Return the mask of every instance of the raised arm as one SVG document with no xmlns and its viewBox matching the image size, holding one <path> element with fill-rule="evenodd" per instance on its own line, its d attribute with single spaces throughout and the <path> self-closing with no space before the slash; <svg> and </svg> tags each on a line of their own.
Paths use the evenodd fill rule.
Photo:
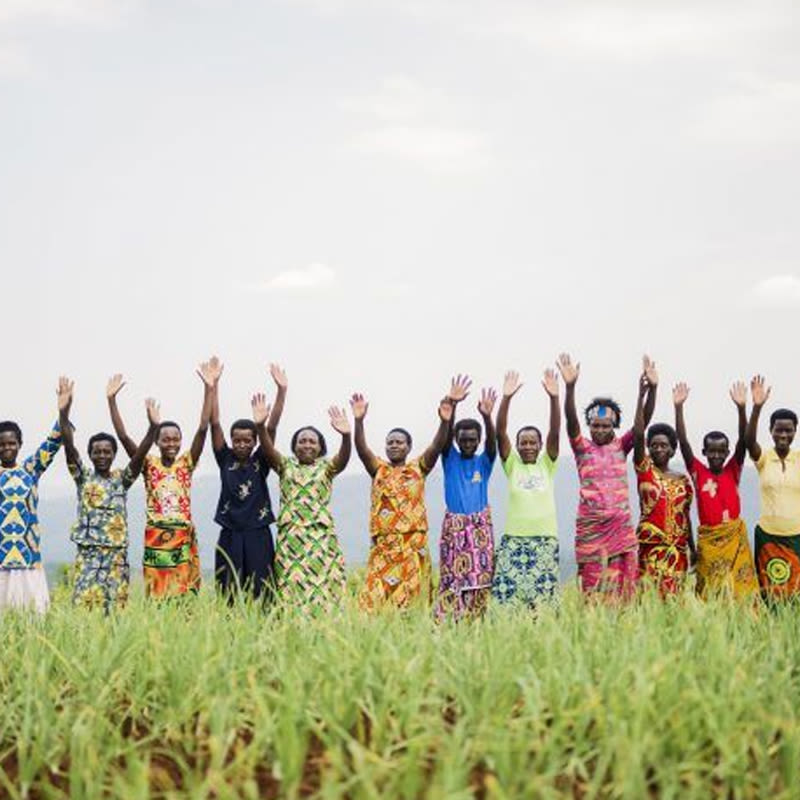
<svg viewBox="0 0 800 800">
<path fill-rule="evenodd" d="M 643 375 L 647 382 L 648 390 L 643 410 L 644 416 L 644 424 L 645 428 L 650 424 L 655 410 L 657 394 L 658 379 L 658 374 L 655 363 L 648 355 L 643 356 Z"/>
<path fill-rule="evenodd" d="M 354 393 L 349 401 L 354 418 L 354 436 L 356 451 L 365 468 L 370 476 L 374 477 L 377 471 L 379 464 L 378 459 L 369 447 L 366 440 L 364 424 L 364 419 L 368 410 L 368 403 L 362 394 Z"/>
<path fill-rule="evenodd" d="M 684 405 L 689 393 L 689 388 L 686 383 L 680 382 L 673 389 L 673 401 L 675 409 L 675 426 L 681 452 L 687 469 L 691 470 L 694 460 L 694 454 L 688 440 L 686 429 L 684 413 Z"/>
<path fill-rule="evenodd" d="M 737 410 L 738 424 L 738 436 L 734 452 L 734 456 L 739 464 L 743 464 L 745 459 L 746 451 L 746 439 L 748 423 L 746 410 L 747 392 L 747 387 L 745 383 L 741 381 L 737 381 L 731 386 L 730 395 L 732 400 L 736 406 Z"/>
<path fill-rule="evenodd" d="M 128 435 L 119 410 L 117 402 L 117 395 L 125 385 L 124 377 L 120 374 L 115 374 L 108 381 L 106 391 L 111 420 L 117 437 L 125 450 L 129 458 L 132 458 L 138 448 L 133 439 Z"/>
<path fill-rule="evenodd" d="M 447 441 L 450 430 L 455 407 L 449 397 L 444 397 L 439 405 L 438 412 L 440 423 L 433 441 L 423 453 L 421 459 L 423 466 L 425 472 L 430 472 L 433 468 Z"/>
<path fill-rule="evenodd" d="M 497 398 L 497 392 L 492 388 L 481 390 L 481 398 L 478 404 L 478 410 L 483 420 L 485 431 L 485 451 L 489 458 L 493 460 L 497 453 L 497 437 L 494 422 L 492 415 Z"/>
<path fill-rule="evenodd" d="M 650 386 L 645 372 L 640 377 L 636 408 L 633 427 L 634 455 L 634 464 L 638 465 L 643 462 L 645 455 L 645 433 L 646 429 L 645 412 L 645 398 L 649 399 L 651 392 Z"/>
<path fill-rule="evenodd" d="M 569 354 L 562 353 L 557 360 L 557 365 L 565 384 L 565 396 L 564 409 L 566 418 L 567 432 L 570 439 L 576 439 L 580 436 L 581 430 L 576 407 L 575 394 L 575 387 L 580 371 L 580 363 L 573 364 Z"/>
<path fill-rule="evenodd" d="M 760 460 L 762 452 L 760 445 L 758 443 L 758 427 L 761 411 L 764 405 L 769 398 L 771 391 L 771 387 L 766 387 L 764 376 L 758 375 L 751 380 L 751 393 L 753 401 L 753 406 L 747 427 L 746 434 L 746 447 L 752 460 L 756 462 Z"/>
<path fill-rule="evenodd" d="M 73 427 L 69 419 L 70 412 L 74 394 L 74 383 L 65 377 L 60 376 L 58 386 L 59 425 L 61 430 L 61 440 L 63 445 L 67 463 L 71 470 L 74 468 L 81 469 L 80 455 L 74 443 L 74 436 Z"/>
<path fill-rule="evenodd" d="M 468 376 L 459 374 L 457 377 L 452 379 L 450 389 L 447 396 L 453 407 L 448 433 L 442 452 L 445 453 L 452 447 L 454 434 L 454 429 L 457 406 L 462 401 L 468 396 L 472 381 Z"/>
<path fill-rule="evenodd" d="M 560 441 L 561 409 L 560 411 L 558 378 L 555 370 L 547 368 L 545 371 L 542 384 L 549 398 L 550 407 L 549 416 L 549 427 L 546 442 L 546 451 L 551 461 L 556 461 L 559 455 Z"/>
<path fill-rule="evenodd" d="M 497 414 L 496 431 L 497 440 L 500 458 L 505 463 L 512 451 L 512 444 L 508 432 L 508 415 L 512 398 L 522 386 L 518 371 L 507 371 L 504 377 L 503 391 Z"/>
<path fill-rule="evenodd" d="M 202 453 L 207 435 L 214 402 L 214 396 L 217 383 L 221 374 L 221 366 L 216 356 L 207 362 L 203 362 L 198 369 L 197 373 L 203 383 L 203 400 L 199 425 L 191 443 L 190 452 L 193 464 L 197 464 Z"/>
<path fill-rule="evenodd" d="M 329 416 L 332 427 L 341 435 L 341 441 L 338 453 L 332 458 L 331 463 L 334 470 L 337 474 L 343 471 L 347 465 L 350 457 L 352 444 L 351 441 L 351 430 L 349 422 L 344 409 L 333 406 L 328 409 Z"/>
<path fill-rule="evenodd" d="M 213 382 L 213 391 L 211 415 L 210 420 L 212 447 L 215 453 L 223 451 L 227 445 L 225 437 L 224 430 L 221 425 L 221 420 L 219 400 L 219 385 L 223 369 L 223 365 L 219 361 L 215 355 L 208 363 L 209 372 Z"/>
<path fill-rule="evenodd" d="M 155 440 L 160 422 L 160 411 L 158 403 L 152 398 L 147 398 L 145 401 L 148 423 L 148 430 L 138 446 L 136 451 L 130 461 L 128 466 L 132 480 L 135 480 L 141 472 L 145 459 Z"/>
<path fill-rule="evenodd" d="M 277 435 L 277 429 L 285 406 L 285 402 L 288 386 L 288 380 L 285 372 L 279 365 L 272 363 L 270 366 L 270 373 L 276 385 L 276 398 L 271 411 L 267 424 L 267 429 L 270 439 L 274 442 Z"/>
<path fill-rule="evenodd" d="M 268 433 L 266 424 L 270 413 L 270 407 L 267 402 L 265 393 L 257 393 L 252 396 L 251 403 L 254 423 L 255 423 L 262 453 L 268 464 L 274 471 L 279 472 L 284 457 L 275 449 L 273 441 Z"/>
</svg>

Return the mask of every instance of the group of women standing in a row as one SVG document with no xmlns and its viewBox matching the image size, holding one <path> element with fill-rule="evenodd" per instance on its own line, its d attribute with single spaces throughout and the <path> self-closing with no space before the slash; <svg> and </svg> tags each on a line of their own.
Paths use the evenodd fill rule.
<svg viewBox="0 0 800 800">
<path fill-rule="evenodd" d="M 124 383 L 118 374 L 108 382 L 107 397 L 114 429 L 130 460 L 122 470 L 113 468 L 118 439 L 107 433 L 94 434 L 87 443 L 91 468 L 81 461 L 70 421 L 73 383 L 61 377 L 58 389 L 59 419 L 43 444 L 26 461 L 17 462 L 23 436 L 16 422 L 0 422 L 0 606 L 47 607 L 48 593 L 41 561 L 37 508 L 39 479 L 62 444 L 78 494 L 78 514 L 71 536 L 77 547 L 73 598 L 77 604 L 109 610 L 126 602 L 129 582 L 126 494 L 141 472 L 144 476 L 146 503 L 144 573 L 146 594 L 160 599 L 198 590 L 201 573 L 191 503 L 192 476 L 209 430 L 222 484 L 214 521 L 221 527 L 214 568 L 219 589 L 232 597 L 238 590 L 324 610 L 340 600 L 346 585 L 345 565 L 330 509 L 333 478 L 347 466 L 351 450 L 351 426 L 344 409 L 329 408 L 330 423 L 341 439 L 337 453 L 329 458 L 324 434 L 312 425 L 301 428 L 291 437 L 291 456 L 282 455 L 274 445 L 289 383 L 282 368 L 270 366 L 277 393 L 271 408 L 260 392 L 251 399 L 252 417 L 231 424 L 229 445 L 220 423 L 218 392 L 223 367 L 215 356 L 198 368 L 204 391 L 200 423 L 188 450 L 182 452 L 182 431 L 176 422 L 161 420 L 157 402 L 146 400 L 148 428 L 140 443 L 129 437 L 116 402 Z M 612 398 L 594 398 L 584 412 L 589 438 L 582 433 L 574 396 L 580 368 L 564 353 L 556 362 L 564 384 L 566 426 L 581 483 L 574 542 L 581 586 L 585 593 L 629 598 L 640 581 L 654 585 L 664 596 L 681 591 L 692 562 L 696 562 L 699 592 L 744 596 L 758 590 L 772 597 L 800 592 L 800 460 L 791 448 L 798 417 L 784 408 L 773 413 L 769 424 L 775 447 L 763 451 L 756 440 L 759 415 L 770 393 L 760 375 L 751 382 L 753 409 L 746 417 L 747 386 L 736 382 L 730 392 L 738 411 L 739 436 L 732 456 L 726 434 L 713 430 L 702 439 L 706 465 L 694 456 L 686 434 L 683 408 L 689 392 L 684 383 L 674 387 L 675 426 L 651 423 L 659 379 L 654 363 L 644 357 L 633 428 L 620 437 L 621 410 Z M 507 429 L 510 404 L 522 385 L 516 372 L 506 373 L 495 424 L 496 391 L 484 388 L 477 403 L 480 419 L 455 419 L 472 386 L 467 376 L 456 377 L 438 407 L 439 424 L 432 442 L 419 457 L 411 458 L 412 436 L 401 427 L 387 433 L 384 459 L 370 450 L 365 436 L 366 398 L 356 393 L 351 400 L 356 451 L 372 480 L 370 531 L 372 543 L 359 605 L 366 610 L 428 602 L 432 591 L 424 479 L 442 457 L 446 507 L 440 542 L 440 577 L 435 607 L 437 617 L 479 615 L 491 597 L 499 603 L 519 602 L 531 607 L 554 598 L 559 580 L 558 534 L 553 480 L 559 453 L 561 418 L 558 373 L 548 368 L 542 382 L 550 407 L 547 435 L 531 424 L 519 429 L 513 445 Z M 738 485 L 747 450 L 757 465 L 761 487 L 761 518 L 755 532 L 755 565 L 741 513 Z M 496 552 L 487 488 L 498 451 L 508 480 L 509 502 L 506 527 Z M 634 526 L 628 496 L 627 457 L 632 449 L 642 517 Z M 270 469 L 279 475 L 280 499 L 275 550 L 269 526 L 276 520 L 266 484 Z M 690 477 L 671 470 L 670 460 L 680 446 Z M 691 532 L 690 507 L 695 496 L 700 524 L 696 547 Z"/>
</svg>

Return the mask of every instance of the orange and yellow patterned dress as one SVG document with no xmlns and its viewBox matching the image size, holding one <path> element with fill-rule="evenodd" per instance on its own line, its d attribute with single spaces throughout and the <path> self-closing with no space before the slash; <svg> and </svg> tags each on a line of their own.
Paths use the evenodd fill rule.
<svg viewBox="0 0 800 800">
<path fill-rule="evenodd" d="M 421 457 L 398 467 L 380 460 L 372 484 L 370 521 L 371 545 L 365 582 L 359 596 L 359 606 L 366 611 L 373 611 L 385 605 L 405 607 L 416 601 L 431 602 L 431 570 L 428 543 L 428 525 L 425 501 L 425 479 L 428 472 Z"/>
<path fill-rule="evenodd" d="M 195 466 L 191 454 L 187 451 L 181 455 L 169 466 L 165 466 L 159 456 L 146 456 L 143 472 L 145 487 L 147 516 L 145 530 L 144 567 L 145 592 L 147 596 L 161 598 L 182 595 L 190 591 L 195 592 L 200 588 L 200 564 L 194 524 L 191 515 L 191 494 L 192 476 Z"/>
<path fill-rule="evenodd" d="M 655 467 L 649 456 L 645 456 L 642 462 L 635 465 L 640 503 L 641 517 L 637 530 L 640 579 L 653 582 L 662 595 L 677 593 L 683 585 L 689 566 L 689 548 L 691 533 L 690 509 L 694 493 L 689 476 L 663 473 Z"/>
</svg>

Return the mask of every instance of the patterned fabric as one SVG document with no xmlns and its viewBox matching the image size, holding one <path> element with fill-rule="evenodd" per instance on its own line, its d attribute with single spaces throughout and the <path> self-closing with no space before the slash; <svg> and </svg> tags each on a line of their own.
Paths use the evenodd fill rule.
<svg viewBox="0 0 800 800">
<path fill-rule="evenodd" d="M 370 521 L 371 545 L 364 585 L 359 596 L 359 605 L 363 610 L 372 611 L 388 603 L 398 607 L 404 607 L 421 598 L 430 603 L 431 583 L 431 567 L 428 546 L 428 523 L 425 502 L 425 465 L 418 459 L 396 467 L 380 459 L 372 484 Z"/>
<path fill-rule="evenodd" d="M 634 596 L 638 579 L 638 556 L 636 551 L 632 550 L 612 557 L 603 562 L 593 561 L 577 565 L 580 584 L 584 593 L 609 599 L 629 600 Z"/>
<path fill-rule="evenodd" d="M 800 533 L 792 536 L 768 534 L 759 526 L 755 527 L 755 557 L 758 580 L 764 598 L 770 600 L 782 600 L 796 598 L 800 595 Z"/>
<path fill-rule="evenodd" d="M 262 529 L 274 522 L 267 482 L 269 468 L 259 446 L 245 463 L 238 462 L 230 448 L 226 445 L 213 451 L 219 468 L 221 487 L 214 521 L 224 529 L 242 531 Z"/>
<path fill-rule="evenodd" d="M 166 598 L 199 591 L 201 578 L 198 549 L 194 527 L 191 523 L 187 526 L 161 527 L 147 526 L 145 530 L 144 569 L 145 592 L 147 596 L 155 598 Z"/>
<path fill-rule="evenodd" d="M 332 491 L 332 480 L 335 473 L 331 460 L 320 458 L 310 465 L 302 464 L 295 458 L 284 458 L 279 469 L 281 498 L 275 559 L 275 576 L 278 593 L 283 600 L 322 612 L 330 610 L 339 602 L 344 593 L 346 582 L 344 559 L 335 531 L 333 519 L 329 507 Z"/>
<path fill-rule="evenodd" d="M 179 456 L 170 466 L 165 466 L 159 456 L 147 456 L 144 463 L 143 472 L 146 496 L 146 525 L 152 527 L 167 526 L 185 526 L 191 522 L 191 494 L 192 476 L 195 466 L 191 454 L 188 450 Z"/>
<path fill-rule="evenodd" d="M 123 608 L 127 603 L 129 593 L 130 569 L 127 557 L 127 551 L 123 548 L 79 545 L 75 563 L 75 580 L 73 592 L 73 604 L 89 609 L 102 608 L 106 614 L 116 608 Z"/>
<path fill-rule="evenodd" d="M 700 526 L 716 526 L 727 522 L 736 521 L 740 515 L 740 499 L 739 488 L 742 466 L 734 455 L 727 462 L 720 473 L 714 473 L 704 464 L 695 458 L 691 466 L 690 472 L 697 494 L 697 509 Z"/>
<path fill-rule="evenodd" d="M 740 518 L 714 526 L 701 525 L 698 529 L 697 551 L 697 592 L 702 597 L 726 595 L 738 598 L 747 597 L 758 591 L 758 587 L 745 524 Z"/>
<path fill-rule="evenodd" d="M 689 567 L 689 544 L 691 533 L 690 509 L 693 497 L 692 483 L 687 476 L 664 473 L 655 466 L 648 455 L 641 462 L 635 465 L 636 470 L 641 513 L 641 518 L 637 530 L 640 578 L 653 582 L 662 595 L 678 593 L 683 586 Z"/>
<path fill-rule="evenodd" d="M 533 609 L 545 603 L 551 602 L 555 599 L 559 581 L 559 546 L 558 539 L 551 536 L 515 536 L 503 535 L 496 555 L 494 578 L 492 584 L 492 598 L 501 603 L 522 603 Z"/>
<path fill-rule="evenodd" d="M 454 619 L 482 614 L 486 607 L 491 589 L 494 564 L 494 548 L 492 523 L 490 509 L 481 512 L 465 515 L 446 512 L 443 523 L 440 544 L 440 576 L 436 613 L 437 620 L 451 615 Z"/>
<path fill-rule="evenodd" d="M 603 563 L 617 555 L 636 550 L 637 546 L 636 534 L 632 525 L 628 495 L 627 458 L 633 443 L 632 433 L 628 431 L 623 437 L 617 438 L 605 445 L 598 445 L 582 436 L 570 440 L 575 457 L 580 481 L 579 502 L 576 523 L 576 559 L 579 565 L 588 562 Z"/>
<path fill-rule="evenodd" d="M 366 611 L 373 611 L 388 604 L 398 607 L 406 607 L 419 600 L 430 602 L 431 590 L 431 567 L 427 532 L 387 533 L 373 538 L 368 560 L 365 584 L 359 595 L 359 607 Z"/>
<path fill-rule="evenodd" d="M 38 483 L 42 475 L 51 463 L 61 444 L 61 435 L 59 425 L 57 421 L 47 438 L 34 453 L 17 466 L 6 468 L 0 467 L 0 570 L 32 569 L 41 563 L 40 536 L 38 521 Z"/>
<path fill-rule="evenodd" d="M 128 533 L 126 500 L 127 492 L 135 479 L 128 466 L 123 470 L 112 470 L 107 477 L 100 476 L 95 471 L 79 464 L 69 464 L 69 471 L 76 484 L 78 500 L 77 520 L 72 529 L 71 540 L 79 545 L 107 548 L 128 548 Z"/>
</svg>

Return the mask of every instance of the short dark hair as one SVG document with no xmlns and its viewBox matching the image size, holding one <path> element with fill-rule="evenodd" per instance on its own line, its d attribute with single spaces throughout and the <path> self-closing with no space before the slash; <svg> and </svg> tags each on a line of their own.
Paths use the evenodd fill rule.
<svg viewBox="0 0 800 800">
<path fill-rule="evenodd" d="M 177 422 L 169 420 L 160 423 L 157 428 L 156 435 L 157 440 L 161 433 L 164 428 L 172 427 L 176 428 L 182 435 L 181 429 Z"/>
<path fill-rule="evenodd" d="M 21 428 L 16 422 L 8 420 L 0 421 L 0 433 L 6 433 L 10 432 L 14 434 L 18 442 L 21 446 L 23 440 Z"/>
<path fill-rule="evenodd" d="M 705 433 L 703 440 L 703 448 L 705 449 L 707 446 L 709 441 L 714 440 L 724 440 L 728 446 L 730 445 L 729 438 L 724 432 L 716 430 Z"/>
<path fill-rule="evenodd" d="M 230 426 L 230 435 L 233 436 L 234 430 L 247 430 L 255 435 L 257 431 L 254 420 L 243 418 L 242 419 L 238 419 Z"/>
<path fill-rule="evenodd" d="M 323 457 L 327 454 L 327 445 L 324 436 L 320 430 L 311 425 L 306 425 L 296 430 L 292 436 L 290 446 L 293 453 L 295 453 L 298 438 L 301 433 L 305 431 L 312 431 L 317 435 L 320 445 L 320 456 Z"/>
<path fill-rule="evenodd" d="M 92 447 L 96 442 L 106 441 L 110 443 L 114 454 L 117 453 L 118 446 L 116 438 L 111 434 L 104 432 L 100 432 L 91 436 L 88 442 L 87 448 L 87 452 L 91 458 Z"/>
<path fill-rule="evenodd" d="M 675 430 L 671 425 L 664 423 L 655 423 L 648 428 L 646 440 L 649 447 L 654 437 L 661 435 L 665 436 L 668 440 L 673 450 L 676 450 L 678 445 L 677 435 Z"/>
<path fill-rule="evenodd" d="M 455 424 L 454 431 L 456 441 L 460 432 L 466 430 L 476 430 L 480 437 L 482 430 L 481 424 L 475 418 L 465 418 L 460 420 Z"/>
<path fill-rule="evenodd" d="M 584 417 L 587 425 L 591 423 L 590 414 L 593 409 L 600 407 L 609 407 L 615 414 L 616 420 L 613 426 L 615 429 L 620 427 L 622 416 L 622 411 L 620 406 L 616 401 L 609 397 L 595 397 L 586 407 L 584 411 Z"/>
<path fill-rule="evenodd" d="M 518 443 L 521 434 L 525 432 L 534 432 L 538 434 L 540 444 L 543 440 L 542 434 L 539 428 L 533 425 L 527 425 L 520 428 L 517 432 L 515 441 Z"/>
<path fill-rule="evenodd" d="M 798 422 L 798 418 L 796 413 L 789 409 L 781 408 L 775 410 L 770 417 L 770 429 L 772 429 L 777 421 L 782 420 L 787 420 L 792 422 L 797 428 Z"/>
<path fill-rule="evenodd" d="M 396 433 L 400 433 L 406 438 L 409 448 L 412 447 L 412 438 L 410 433 L 405 429 L 401 427 L 393 427 L 387 434 L 387 439 L 391 434 Z"/>
</svg>

